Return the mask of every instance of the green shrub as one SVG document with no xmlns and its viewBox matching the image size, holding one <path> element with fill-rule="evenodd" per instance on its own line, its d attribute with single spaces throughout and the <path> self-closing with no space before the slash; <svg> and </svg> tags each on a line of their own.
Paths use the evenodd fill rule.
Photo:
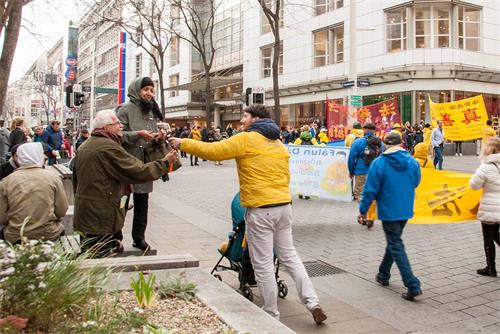
<svg viewBox="0 0 500 334">
<path fill-rule="evenodd" d="M 161 298 L 178 298 L 189 301 L 195 297 L 197 290 L 197 286 L 193 283 L 185 282 L 185 273 L 181 273 L 179 277 L 162 282 L 158 288 L 158 293 Z"/>
</svg>

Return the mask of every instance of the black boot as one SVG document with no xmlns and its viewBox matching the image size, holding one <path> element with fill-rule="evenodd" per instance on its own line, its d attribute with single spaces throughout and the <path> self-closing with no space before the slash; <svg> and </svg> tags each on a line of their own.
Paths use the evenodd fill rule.
<svg viewBox="0 0 500 334">
<path fill-rule="evenodd" d="M 478 274 L 484 276 L 497 277 L 497 274 L 495 260 L 496 255 L 495 252 L 495 244 L 491 245 L 485 243 L 484 247 L 486 258 L 487 266 L 484 268 L 476 270 Z"/>
</svg>

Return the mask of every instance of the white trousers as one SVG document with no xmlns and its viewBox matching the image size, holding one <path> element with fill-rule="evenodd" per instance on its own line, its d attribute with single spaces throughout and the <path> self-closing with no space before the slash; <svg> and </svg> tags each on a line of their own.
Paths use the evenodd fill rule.
<svg viewBox="0 0 500 334">
<path fill-rule="evenodd" d="M 277 305 L 278 289 L 274 271 L 273 252 L 274 248 L 281 264 L 294 280 L 301 301 L 303 302 L 310 311 L 319 304 L 319 300 L 309 277 L 302 262 L 297 253 L 293 243 L 292 230 L 291 226 L 292 220 L 292 214 L 291 205 L 286 205 L 270 208 L 249 208 L 246 212 L 246 235 L 252 263 L 254 270 L 256 279 L 263 302 L 263 310 L 275 318 L 279 318 L 279 313 Z"/>
</svg>

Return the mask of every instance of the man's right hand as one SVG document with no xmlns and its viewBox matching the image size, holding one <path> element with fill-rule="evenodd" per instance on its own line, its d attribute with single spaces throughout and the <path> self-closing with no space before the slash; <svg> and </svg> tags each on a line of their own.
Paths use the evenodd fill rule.
<svg viewBox="0 0 500 334">
<path fill-rule="evenodd" d="M 173 150 L 170 150 L 162 160 L 167 161 L 171 165 L 178 159 L 178 155 L 176 150 L 172 149 Z"/>
<path fill-rule="evenodd" d="M 137 132 L 137 133 L 140 137 L 149 142 L 150 140 L 151 142 L 154 138 L 154 136 L 152 132 L 153 131 L 141 130 Z"/>
</svg>

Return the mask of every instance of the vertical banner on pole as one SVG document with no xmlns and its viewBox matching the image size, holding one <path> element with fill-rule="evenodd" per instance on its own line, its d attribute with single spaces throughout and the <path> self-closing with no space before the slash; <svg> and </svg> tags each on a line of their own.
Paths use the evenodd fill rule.
<svg viewBox="0 0 500 334">
<path fill-rule="evenodd" d="M 119 62 L 119 69 L 118 92 L 118 103 L 121 104 L 125 102 L 126 92 L 125 94 L 126 71 L 126 32 L 120 32 L 120 39 Z"/>
</svg>

